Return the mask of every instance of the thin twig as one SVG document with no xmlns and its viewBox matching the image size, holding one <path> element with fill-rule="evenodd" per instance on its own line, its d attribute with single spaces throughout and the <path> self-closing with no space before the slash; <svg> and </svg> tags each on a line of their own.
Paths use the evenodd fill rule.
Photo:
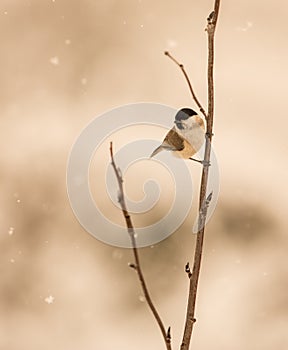
<svg viewBox="0 0 288 350">
<path fill-rule="evenodd" d="M 187 310 L 186 319 L 182 343 L 180 349 L 183 350 L 188 350 L 189 348 L 191 338 L 194 324 L 196 322 L 195 315 L 195 308 L 198 284 L 202 257 L 205 226 L 208 205 L 212 197 L 212 194 L 206 195 L 208 182 L 209 166 L 203 165 L 200 189 L 199 208 L 199 215 L 198 228 L 192 273 L 193 274 L 188 273 L 189 279 L 189 292 Z M 208 106 L 207 125 L 204 160 L 206 164 L 210 164 L 211 145 L 213 133 L 214 103 L 214 39 L 220 4 L 220 0 L 215 0 L 214 5 L 214 10 L 207 19 L 208 48 L 208 67 L 207 71 L 208 79 Z"/>
<path fill-rule="evenodd" d="M 187 73 L 185 69 L 183 64 L 179 63 L 168 51 L 165 51 L 164 54 L 170 58 L 174 63 L 176 63 L 181 70 L 186 80 L 190 90 L 192 97 L 197 105 L 200 111 L 204 116 L 207 121 L 207 115 L 203 107 L 197 97 L 195 93 L 189 78 Z"/>
<path fill-rule="evenodd" d="M 130 267 L 134 269 L 137 273 L 144 296 L 147 303 L 154 316 L 162 334 L 167 350 L 172 350 L 171 343 L 171 328 L 169 327 L 166 332 L 164 325 L 154 304 L 151 298 L 143 275 L 138 252 L 135 235 L 135 231 L 129 212 L 128 212 L 124 196 L 123 181 L 122 175 L 120 169 L 116 166 L 113 153 L 113 146 L 111 141 L 110 144 L 110 151 L 111 163 L 115 173 L 117 180 L 119 188 L 120 193 L 118 198 L 126 224 L 129 236 L 130 236 L 133 251 L 134 259 L 134 263 L 130 264 Z"/>
</svg>

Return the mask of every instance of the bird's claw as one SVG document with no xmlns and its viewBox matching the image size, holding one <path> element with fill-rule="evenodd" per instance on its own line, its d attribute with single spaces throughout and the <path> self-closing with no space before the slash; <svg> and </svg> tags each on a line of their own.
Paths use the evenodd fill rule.
<svg viewBox="0 0 288 350">
<path fill-rule="evenodd" d="M 203 160 L 199 162 L 202 164 L 205 168 L 205 166 L 208 167 L 212 164 L 211 163 L 210 161 Z"/>
</svg>

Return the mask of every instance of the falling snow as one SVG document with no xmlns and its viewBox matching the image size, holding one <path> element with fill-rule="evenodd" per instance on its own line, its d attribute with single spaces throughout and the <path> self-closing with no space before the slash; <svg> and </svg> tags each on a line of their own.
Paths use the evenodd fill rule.
<svg viewBox="0 0 288 350">
<path fill-rule="evenodd" d="M 173 48 L 179 45 L 177 43 L 176 41 L 172 39 L 168 39 L 166 42 L 168 47 L 171 48 Z"/>
<path fill-rule="evenodd" d="M 13 195 L 15 199 L 16 197 L 16 202 L 19 203 L 22 201 L 19 199 L 19 195 L 18 192 L 15 192 Z"/>
<path fill-rule="evenodd" d="M 50 295 L 43 300 L 48 304 L 52 304 L 54 302 L 55 298 L 51 295 Z"/>
<path fill-rule="evenodd" d="M 141 302 L 145 302 L 145 297 L 141 295 L 139 297 L 139 301 Z"/>
<path fill-rule="evenodd" d="M 235 28 L 239 31 L 245 32 L 252 28 L 253 24 L 251 21 L 247 21 L 245 26 Z"/>
<path fill-rule="evenodd" d="M 56 56 L 50 58 L 50 62 L 51 64 L 57 66 L 55 65 L 59 65 L 59 58 Z"/>
<path fill-rule="evenodd" d="M 10 227 L 8 231 L 9 236 L 10 235 L 13 235 L 14 233 L 15 228 L 14 227 Z"/>
</svg>

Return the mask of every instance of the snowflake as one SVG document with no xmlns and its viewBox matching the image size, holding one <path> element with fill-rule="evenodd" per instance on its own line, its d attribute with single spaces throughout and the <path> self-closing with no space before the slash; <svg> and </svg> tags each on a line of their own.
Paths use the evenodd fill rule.
<svg viewBox="0 0 288 350">
<path fill-rule="evenodd" d="M 254 23 L 250 21 L 246 21 L 246 22 L 245 26 L 235 28 L 239 31 L 246 32 L 250 29 L 252 28 L 253 24 Z"/>
<path fill-rule="evenodd" d="M 57 66 L 55 65 L 59 65 L 59 58 L 56 56 L 50 58 L 50 62 L 51 64 Z"/>
<path fill-rule="evenodd" d="M 54 302 L 55 298 L 51 295 L 50 295 L 43 300 L 48 304 L 52 304 Z"/>
</svg>

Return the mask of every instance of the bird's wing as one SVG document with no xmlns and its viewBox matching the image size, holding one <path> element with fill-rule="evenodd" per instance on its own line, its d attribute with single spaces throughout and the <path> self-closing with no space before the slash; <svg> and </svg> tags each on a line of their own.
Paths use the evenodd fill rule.
<svg viewBox="0 0 288 350">
<path fill-rule="evenodd" d="M 169 131 L 164 140 L 162 146 L 164 148 L 166 148 L 172 151 L 180 151 L 184 149 L 184 140 L 175 129 L 175 127 Z"/>
<path fill-rule="evenodd" d="M 185 145 L 184 146 L 185 139 L 177 133 L 175 127 L 169 131 L 166 136 L 161 145 L 154 150 L 150 157 L 151 158 L 163 150 L 170 151 L 179 151 L 183 150 Z"/>
</svg>

